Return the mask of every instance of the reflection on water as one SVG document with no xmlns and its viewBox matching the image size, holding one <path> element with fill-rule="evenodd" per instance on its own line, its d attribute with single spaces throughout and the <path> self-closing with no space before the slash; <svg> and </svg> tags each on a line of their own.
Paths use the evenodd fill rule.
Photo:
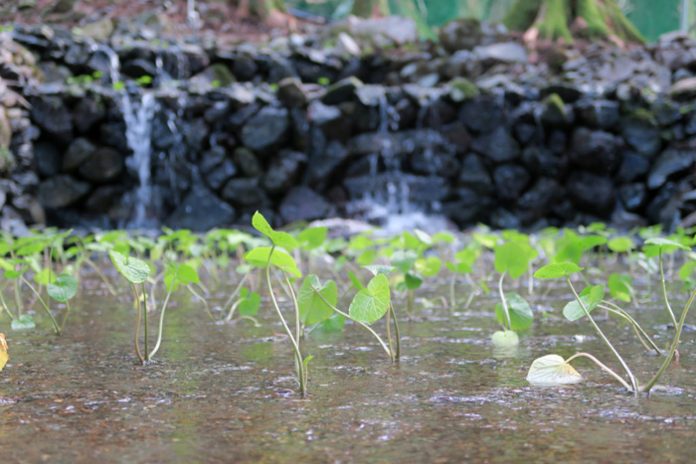
<svg viewBox="0 0 696 464">
<path fill-rule="evenodd" d="M 302 401 L 295 395 L 290 352 L 269 312 L 261 329 L 242 321 L 223 326 L 209 321 L 197 303 L 182 297 L 168 314 L 164 344 L 157 360 L 146 368 L 134 364 L 130 336 L 132 322 L 125 303 L 89 292 L 75 305 L 79 311 L 62 338 L 52 337 L 45 328 L 37 334 L 9 333 L 12 359 L 0 376 L 0 446 L 3 462 L 196 462 L 369 462 L 494 462 L 523 461 L 686 462 L 696 453 L 694 434 L 696 423 L 696 333 L 684 334 L 681 366 L 672 368 L 663 382 L 679 388 L 667 388 L 648 398 L 634 399 L 583 360 L 576 365 L 587 378 L 584 384 L 560 389 L 530 388 L 524 380 L 528 366 L 535 357 L 552 352 L 567 356 L 580 349 L 594 353 L 607 362 L 613 361 L 585 323 L 570 324 L 558 318 L 561 301 L 537 301 L 533 307 L 551 309 L 524 338 L 517 353 L 495 354 L 487 339 L 495 329 L 492 316 L 493 300 L 478 299 L 469 311 L 449 314 L 445 308 L 422 311 L 415 322 L 402 322 L 404 353 L 401 365 L 390 365 L 370 337 L 351 326 L 345 334 L 309 336 L 306 351 L 315 355 L 310 371 L 310 398 Z M 640 377 L 647 380 L 658 359 L 642 352 L 629 330 L 610 321 L 604 324 Z M 650 333 L 665 323 L 661 309 L 642 307 L 639 316 Z M 660 342 L 666 343 L 670 335 L 663 332 Z"/>
</svg>

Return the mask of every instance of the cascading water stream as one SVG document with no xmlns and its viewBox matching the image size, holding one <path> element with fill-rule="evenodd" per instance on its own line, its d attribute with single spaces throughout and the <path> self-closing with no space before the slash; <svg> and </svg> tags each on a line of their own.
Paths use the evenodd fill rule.
<svg viewBox="0 0 696 464">
<path fill-rule="evenodd" d="M 153 118 L 158 106 L 155 96 L 151 91 L 143 90 L 139 101 L 134 102 L 128 90 L 124 89 L 115 93 L 115 98 L 124 119 L 127 144 L 133 155 L 127 159 L 126 163 L 130 171 L 136 173 L 138 180 L 138 186 L 133 195 L 134 199 L 133 214 L 127 226 L 135 228 L 151 228 L 157 225 L 156 213 L 153 209 L 151 177 L 151 158 L 152 154 L 151 139 Z M 105 45 L 101 44 L 95 46 L 95 51 L 100 51 L 106 55 L 109 65 L 109 76 L 112 86 L 121 81 L 120 62 L 118 55 L 113 49 Z M 161 67 L 161 59 L 157 59 L 158 71 Z"/>
</svg>

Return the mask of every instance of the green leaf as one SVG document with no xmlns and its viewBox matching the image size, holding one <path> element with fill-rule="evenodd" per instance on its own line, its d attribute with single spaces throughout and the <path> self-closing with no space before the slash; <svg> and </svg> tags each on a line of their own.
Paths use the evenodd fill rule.
<svg viewBox="0 0 696 464">
<path fill-rule="evenodd" d="M 47 292 L 50 297 L 56 301 L 61 303 L 65 303 L 76 295 L 78 286 L 78 282 L 76 278 L 69 274 L 61 274 L 56 278 L 54 283 L 48 284 L 47 288 Z"/>
<path fill-rule="evenodd" d="M 197 270 L 189 264 L 181 263 L 169 263 L 166 267 L 164 277 L 164 283 L 167 290 L 172 292 L 177 290 L 180 285 L 184 286 L 200 282 L 200 279 Z"/>
<path fill-rule="evenodd" d="M 516 293 L 505 293 L 506 298 L 510 315 L 511 330 L 516 331 L 522 331 L 527 329 L 533 324 L 533 312 L 528 302 L 523 297 Z M 495 311 L 497 319 L 503 326 L 507 326 L 507 319 L 505 315 L 504 308 L 501 302 L 498 302 L 495 307 Z"/>
<path fill-rule="evenodd" d="M 386 313 L 389 308 L 390 302 L 390 294 L 389 281 L 385 275 L 379 274 L 371 279 L 366 288 L 359 290 L 354 297 L 349 308 L 349 315 L 356 320 L 365 323 L 370 324 L 382 318 Z"/>
<path fill-rule="evenodd" d="M 575 273 L 579 272 L 583 269 L 573 262 L 569 261 L 564 261 L 566 262 L 552 263 L 543 266 L 534 273 L 534 277 L 540 279 L 554 279 L 567 277 Z"/>
<path fill-rule="evenodd" d="M 121 254 L 121 253 L 112 250 L 109 253 L 111 260 L 118 272 L 130 282 L 134 284 L 144 283 L 150 275 L 151 270 L 149 265 L 145 262 L 139 259 Z"/>
<path fill-rule="evenodd" d="M 257 210 L 252 217 L 252 226 L 262 234 L 270 239 L 275 246 L 284 248 L 288 251 L 292 251 L 293 249 L 297 248 L 298 244 L 297 240 L 293 236 L 288 233 L 280 231 L 275 231 L 270 225 L 263 215 Z"/>
<path fill-rule="evenodd" d="M 350 280 L 353 287 L 356 291 L 365 288 L 364 284 L 361 281 L 356 274 L 352 271 L 348 271 L 347 273 L 349 280 Z"/>
<path fill-rule="evenodd" d="M 580 298 L 589 313 L 594 310 L 603 298 L 605 290 L 601 284 L 587 287 L 579 294 Z M 587 315 L 577 300 L 573 300 L 565 305 L 563 312 L 564 317 L 570 321 L 576 321 Z"/>
<path fill-rule="evenodd" d="M 299 269 L 293 257 L 281 249 L 265 246 L 267 247 L 258 247 L 247 252 L 244 258 L 249 264 L 259 268 L 266 268 L 269 264 L 278 268 L 294 277 L 301 278 L 302 274 Z"/>
<path fill-rule="evenodd" d="M 631 284 L 632 280 L 630 276 L 616 273 L 612 273 L 608 279 L 608 287 L 611 296 L 617 300 L 629 303 L 632 299 L 632 286 Z"/>
<path fill-rule="evenodd" d="M 568 363 L 560 356 L 554 354 L 549 354 L 536 359 L 532 364 L 527 375 L 526 379 L 531 385 L 540 386 L 555 386 L 573 384 L 578 383 L 582 381 L 582 376 Z"/>
<path fill-rule="evenodd" d="M 345 317 L 339 314 L 335 313 L 329 318 L 320 323 L 317 327 L 319 331 L 327 333 L 339 332 L 343 331 L 345 323 Z"/>
<path fill-rule="evenodd" d="M 338 291 L 335 282 L 331 280 L 322 285 L 319 279 L 316 275 L 309 275 L 304 280 L 299 290 L 297 299 L 300 314 L 300 318 L 305 325 L 312 325 L 323 321 L 329 318 L 334 312 L 331 306 L 335 307 L 338 301 Z"/>
<path fill-rule="evenodd" d="M 494 345 L 499 348 L 511 348 L 515 347 L 519 345 L 519 338 L 516 332 L 509 330 L 503 331 L 497 331 L 491 336 L 491 340 Z"/>
<path fill-rule="evenodd" d="M 51 269 L 47 267 L 42 269 L 34 275 L 34 280 L 40 285 L 47 285 L 53 282 L 56 278 L 55 273 Z"/>
<path fill-rule="evenodd" d="M 689 248 L 681 243 L 673 240 L 662 237 L 654 237 L 647 239 L 644 243 L 643 252 L 648 256 L 657 256 L 661 252 L 664 254 L 670 254 L 678 250 L 684 250 L 688 252 Z"/>
<path fill-rule="evenodd" d="M 409 290 L 413 290 L 418 289 L 422 285 L 423 281 L 418 275 L 411 273 L 406 273 L 404 276 L 404 286 Z"/>
<path fill-rule="evenodd" d="M 434 256 L 429 256 L 425 258 L 420 258 L 415 261 L 414 267 L 419 274 L 425 277 L 433 277 L 437 275 L 440 271 L 442 265 L 442 261 L 438 257 Z"/>
<path fill-rule="evenodd" d="M 328 227 L 312 227 L 304 230 L 299 234 L 297 238 L 301 245 L 303 249 L 308 250 L 316 249 L 322 245 L 325 241 L 327 237 L 328 233 Z"/>
<path fill-rule="evenodd" d="M 607 245 L 610 250 L 616 253 L 626 253 L 632 250 L 635 246 L 634 242 L 630 237 L 626 236 L 620 236 L 612 238 L 608 241 Z"/>
<path fill-rule="evenodd" d="M 35 322 L 31 315 L 24 314 L 12 320 L 11 325 L 11 329 L 15 331 L 27 330 L 31 330 L 35 328 Z"/>
<path fill-rule="evenodd" d="M 679 278 L 685 283 L 689 284 L 694 281 L 693 276 L 696 269 L 696 261 L 690 260 L 684 263 L 680 268 L 678 272 Z"/>
<path fill-rule="evenodd" d="M 377 265 L 370 265 L 364 266 L 368 271 L 372 273 L 372 275 L 384 274 L 387 275 L 394 271 L 395 269 L 393 266 L 376 264 Z"/>
<path fill-rule="evenodd" d="M 530 245 L 516 241 L 510 241 L 495 247 L 495 270 L 500 273 L 506 272 L 511 277 L 515 279 L 523 275 L 528 269 L 529 263 L 536 257 L 537 253 Z"/>
<path fill-rule="evenodd" d="M 238 307 L 238 311 L 241 316 L 249 316 L 253 317 L 257 314 L 260 307 L 261 302 L 261 298 L 260 294 L 256 292 L 252 292 L 245 288 L 241 288 L 240 293 L 241 299 Z"/>
</svg>

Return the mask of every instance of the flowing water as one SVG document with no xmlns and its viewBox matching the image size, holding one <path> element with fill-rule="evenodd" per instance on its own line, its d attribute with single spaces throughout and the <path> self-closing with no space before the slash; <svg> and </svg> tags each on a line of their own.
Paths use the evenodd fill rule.
<svg viewBox="0 0 696 464">
<path fill-rule="evenodd" d="M 577 365 L 586 382 L 563 388 L 533 388 L 523 379 L 533 358 L 553 352 L 568 356 L 577 350 L 592 352 L 614 367 L 615 363 L 586 322 L 571 324 L 559 317 L 563 293 L 553 291 L 550 297 L 533 299 L 538 321 L 515 352 L 495 352 L 488 339 L 496 327 L 492 317 L 493 296 L 475 299 L 470 309 L 450 313 L 444 308 L 420 309 L 412 322 L 402 320 L 403 358 L 399 365 L 391 365 L 372 339 L 356 327 L 348 325 L 344 334 L 309 334 L 305 350 L 315 356 L 310 369 L 310 396 L 302 401 L 295 393 L 290 348 L 269 308 L 264 304 L 261 327 L 256 328 L 246 321 L 220 325 L 209 320 L 198 302 L 179 295 L 167 316 L 164 345 L 153 364 L 143 367 L 134 364 L 131 341 L 132 320 L 125 297 L 118 302 L 90 279 L 74 305 L 75 311 L 63 337 L 50 336 L 44 323 L 36 333 L 8 333 L 11 361 L 0 375 L 0 446 L 3 462 L 408 462 L 691 462 L 696 450 L 696 332 L 684 333 L 680 365 L 669 370 L 662 383 L 671 386 L 638 400 L 625 393 L 608 377 L 581 360 Z M 660 361 L 642 350 L 629 330 L 614 321 L 601 322 L 643 382 Z M 664 313 L 657 303 L 644 305 L 635 313 L 649 332 L 659 334 L 658 344 L 667 343 Z M 222 303 L 225 291 L 214 293 L 211 303 Z"/>
</svg>

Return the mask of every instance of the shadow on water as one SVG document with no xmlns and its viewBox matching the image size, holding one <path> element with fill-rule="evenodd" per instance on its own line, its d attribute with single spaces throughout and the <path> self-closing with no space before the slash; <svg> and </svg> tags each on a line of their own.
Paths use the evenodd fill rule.
<svg viewBox="0 0 696 464">
<path fill-rule="evenodd" d="M 633 399 L 598 371 L 581 361 L 577 368 L 587 377 L 583 385 L 554 389 L 531 388 L 524 379 L 533 358 L 552 352 L 567 356 L 578 350 L 589 351 L 610 362 L 603 347 L 584 323 L 570 324 L 558 317 L 562 301 L 551 297 L 534 305 L 546 310 L 515 353 L 496 353 L 488 341 L 494 327 L 491 299 L 478 299 L 469 311 L 448 313 L 446 309 L 422 310 L 412 322 L 402 322 L 404 353 L 401 365 L 391 365 L 370 338 L 352 326 L 342 334 L 311 334 L 307 341 L 307 352 L 316 355 L 310 369 L 310 398 L 302 401 L 295 395 L 291 353 L 270 312 L 259 329 L 244 321 L 223 325 L 212 323 L 197 302 L 181 296 L 169 310 L 162 355 L 148 367 L 135 365 L 131 350 L 132 321 L 126 304 L 86 289 L 64 336 L 57 339 L 41 330 L 36 333 L 9 333 L 11 361 L 0 376 L 0 446 L 3 462 L 190 462 L 201 461 L 224 462 L 400 462 L 615 461 L 686 462 L 696 453 L 696 377 L 694 332 L 684 334 L 681 367 L 672 367 L 663 381 L 670 386 L 647 398 Z M 628 330 L 611 321 L 604 325 L 644 379 L 658 361 L 642 351 Z M 640 309 L 640 317 L 651 332 L 657 333 L 664 319 L 658 307 Z M 663 332 L 659 342 L 666 343 L 670 334 Z"/>
</svg>

